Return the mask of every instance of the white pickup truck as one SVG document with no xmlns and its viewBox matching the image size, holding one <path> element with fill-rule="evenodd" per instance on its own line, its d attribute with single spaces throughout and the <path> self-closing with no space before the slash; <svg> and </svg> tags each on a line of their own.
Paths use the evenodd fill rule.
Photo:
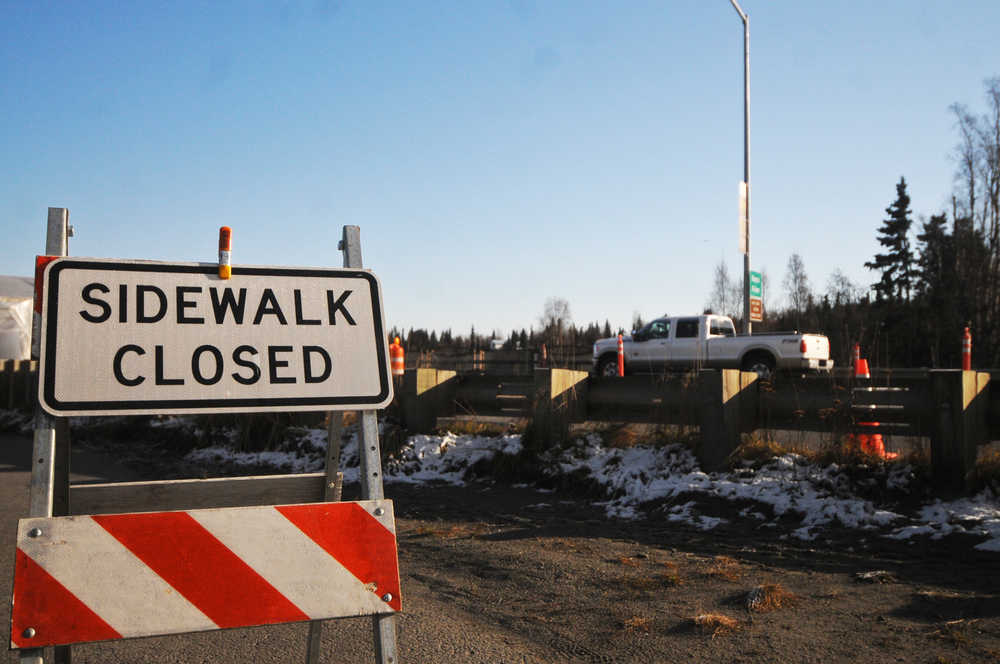
<svg viewBox="0 0 1000 664">
<path fill-rule="evenodd" d="M 724 316 L 700 315 L 681 317 L 663 317 L 652 321 L 624 339 L 625 373 L 647 373 L 678 369 L 729 368 L 755 372 L 763 378 L 769 377 L 777 370 L 812 371 L 830 371 L 834 364 L 829 355 L 829 342 L 826 336 L 816 334 L 774 333 L 737 337 L 732 319 Z M 599 376 L 617 376 L 617 337 L 597 340 L 593 348 L 593 368 Z"/>
</svg>

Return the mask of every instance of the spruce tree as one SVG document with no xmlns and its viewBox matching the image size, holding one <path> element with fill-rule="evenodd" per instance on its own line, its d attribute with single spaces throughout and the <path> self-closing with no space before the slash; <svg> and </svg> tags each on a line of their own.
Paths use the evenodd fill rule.
<svg viewBox="0 0 1000 664">
<path fill-rule="evenodd" d="M 881 271 L 881 279 L 873 285 L 878 301 L 899 302 L 909 302 L 913 276 L 913 255 L 909 240 L 909 231 L 912 224 L 909 195 L 907 194 L 905 178 L 902 177 L 896 186 L 897 198 L 886 210 L 888 217 L 879 229 L 878 241 L 887 251 L 882 254 L 876 254 L 873 261 L 865 262 L 865 268 Z"/>
</svg>

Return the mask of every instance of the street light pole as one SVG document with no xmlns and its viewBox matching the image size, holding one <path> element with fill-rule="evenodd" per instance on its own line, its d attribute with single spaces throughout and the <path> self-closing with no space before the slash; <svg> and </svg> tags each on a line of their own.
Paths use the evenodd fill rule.
<svg viewBox="0 0 1000 664">
<path fill-rule="evenodd" d="M 750 309 L 750 171 L 749 148 L 749 79 L 750 75 L 749 52 L 749 17 L 741 8 L 736 0 L 730 0 L 732 5 L 739 15 L 743 23 L 744 29 L 744 179 L 746 195 L 744 224 L 745 240 L 743 285 L 744 304 L 743 309 L 743 322 L 744 334 L 751 334 Z"/>
</svg>

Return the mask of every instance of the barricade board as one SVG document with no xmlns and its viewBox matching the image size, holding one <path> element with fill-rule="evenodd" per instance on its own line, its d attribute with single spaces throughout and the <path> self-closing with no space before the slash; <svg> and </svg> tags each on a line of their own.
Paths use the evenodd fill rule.
<svg viewBox="0 0 1000 664">
<path fill-rule="evenodd" d="M 379 281 L 371 272 L 355 269 L 232 266 L 232 279 L 219 279 L 217 264 L 59 258 L 45 266 L 40 366 L 39 401 L 45 410 L 56 416 L 90 415 L 378 409 L 393 400 Z"/>
<path fill-rule="evenodd" d="M 392 501 L 365 501 L 88 516 L 23 519 L 19 521 L 12 609 L 11 648 L 26 648 L 352 616 L 387 614 L 402 610 Z"/>
</svg>

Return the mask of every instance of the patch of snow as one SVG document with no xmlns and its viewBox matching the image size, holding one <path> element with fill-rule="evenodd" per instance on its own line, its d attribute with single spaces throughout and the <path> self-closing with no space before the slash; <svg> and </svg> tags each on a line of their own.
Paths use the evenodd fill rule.
<svg viewBox="0 0 1000 664">
<path fill-rule="evenodd" d="M 916 518 L 917 524 L 900 528 L 886 535 L 886 537 L 903 540 L 918 535 L 926 535 L 934 539 L 940 539 L 955 532 L 987 537 L 986 540 L 974 547 L 979 550 L 1000 552 L 1000 503 L 992 493 L 986 491 L 974 497 L 945 502 L 939 500 L 922 508 Z"/>
<path fill-rule="evenodd" d="M 876 484 L 876 480 L 852 480 L 837 463 L 822 468 L 795 454 L 782 454 L 758 468 L 744 464 L 730 473 L 705 473 L 689 449 L 682 446 L 606 448 L 599 434 L 591 434 L 546 460 L 548 471 L 552 476 L 584 474 L 603 487 L 609 499 L 595 503 L 614 519 L 640 519 L 652 503 L 664 503 L 660 509 L 668 521 L 686 523 L 707 531 L 727 522 L 723 519 L 698 513 L 696 500 L 674 505 L 676 499 L 698 494 L 752 504 L 740 510 L 740 516 L 761 522 L 759 528 L 774 528 L 781 523 L 791 524 L 790 536 L 805 541 L 815 540 L 823 529 L 832 525 L 861 530 L 889 531 L 884 536 L 902 541 L 922 536 L 938 539 L 958 532 L 985 537 L 976 549 L 1000 552 L 1000 501 L 988 491 L 973 498 L 928 504 L 911 518 L 878 507 L 857 495 L 856 487 Z M 440 436 L 418 435 L 410 437 L 400 450 L 385 463 L 385 481 L 415 483 L 438 482 L 465 486 L 472 468 L 482 461 L 491 461 L 499 455 L 515 456 L 523 450 L 520 435 L 488 436 L 446 434 Z M 288 472 L 311 472 L 323 469 L 327 445 L 325 429 L 300 430 L 284 450 L 248 453 L 215 446 L 188 453 L 188 460 L 241 465 L 266 465 Z M 347 482 L 359 481 L 358 435 L 356 430 L 343 444 L 340 466 Z M 914 478 L 914 470 L 907 464 L 892 465 L 884 479 L 886 490 L 903 492 Z M 160 426 L 180 426 L 180 422 L 165 417 Z M 766 515 L 759 506 L 767 505 L 773 515 Z M 552 489 L 533 488 L 540 493 L 553 493 Z M 551 503 L 536 503 L 535 508 L 549 507 Z"/>
<path fill-rule="evenodd" d="M 519 453 L 522 448 L 520 435 L 511 434 L 498 437 L 490 437 L 470 435 L 457 435 L 449 433 L 442 436 L 416 435 L 411 437 L 395 456 L 387 461 L 385 472 L 385 480 L 411 483 L 434 482 L 443 482 L 456 485 L 464 485 L 467 473 L 477 463 L 484 460 L 491 460 L 498 454 L 513 456 Z"/>
<path fill-rule="evenodd" d="M 801 539 L 813 539 L 812 529 L 836 523 L 849 528 L 883 527 L 902 517 L 892 512 L 878 509 L 869 501 L 858 498 L 849 491 L 849 483 L 835 464 L 820 469 L 798 454 L 785 454 L 772 460 L 756 471 L 745 469 L 732 473 L 705 473 L 699 469 L 697 461 L 689 450 L 679 445 L 672 445 L 661 448 L 635 447 L 623 450 L 603 447 L 600 436 L 592 434 L 577 442 L 577 447 L 564 452 L 557 460 L 560 471 L 568 474 L 584 468 L 615 497 L 605 505 L 608 515 L 620 518 L 639 515 L 637 508 L 648 502 L 674 498 L 687 493 L 702 493 L 732 500 L 746 500 L 770 505 L 776 516 L 797 516 L 801 525 L 795 535 Z M 685 519 L 697 526 L 700 522 L 693 516 Z"/>
</svg>

